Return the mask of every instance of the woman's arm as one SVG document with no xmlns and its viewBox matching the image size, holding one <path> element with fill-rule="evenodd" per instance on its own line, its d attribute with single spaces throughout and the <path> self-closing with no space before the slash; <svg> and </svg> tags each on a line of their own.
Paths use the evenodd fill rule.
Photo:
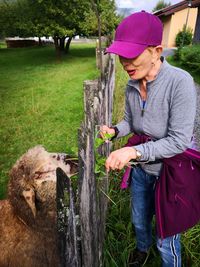
<svg viewBox="0 0 200 267">
<path fill-rule="evenodd" d="M 181 153 L 188 148 L 191 142 L 191 138 L 193 133 L 194 123 L 196 111 L 196 89 L 192 78 L 187 77 L 179 82 L 174 92 L 171 102 L 171 106 L 169 115 L 168 128 L 168 132 L 167 137 L 161 139 L 154 142 L 153 141 L 143 144 L 135 146 L 136 149 L 142 153 L 142 160 L 147 160 L 152 161 L 163 158 L 168 158 L 180 153 Z"/>
</svg>

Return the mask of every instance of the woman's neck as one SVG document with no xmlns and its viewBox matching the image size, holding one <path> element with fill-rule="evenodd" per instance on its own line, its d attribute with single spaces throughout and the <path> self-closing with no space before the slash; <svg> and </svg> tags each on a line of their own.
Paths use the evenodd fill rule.
<svg viewBox="0 0 200 267">
<path fill-rule="evenodd" d="M 163 62 L 159 59 L 156 63 L 152 68 L 148 74 L 148 75 L 144 77 L 144 78 L 140 80 L 140 94 L 142 99 L 145 100 L 147 99 L 147 90 L 146 83 L 149 81 L 153 81 L 156 77 L 160 69 L 162 63 Z"/>
<path fill-rule="evenodd" d="M 156 77 L 159 71 L 162 64 L 162 62 L 159 58 L 158 62 L 157 60 L 154 66 L 153 64 L 153 66 L 149 72 L 141 81 L 143 85 L 147 85 L 145 84 L 149 81 L 153 81 Z"/>
</svg>

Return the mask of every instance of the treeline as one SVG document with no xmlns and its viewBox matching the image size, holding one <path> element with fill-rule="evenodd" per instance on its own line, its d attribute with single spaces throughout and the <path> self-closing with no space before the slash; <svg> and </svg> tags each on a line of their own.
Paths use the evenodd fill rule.
<svg viewBox="0 0 200 267">
<path fill-rule="evenodd" d="M 115 0 L 71 0 L 69 1 L 57 0 L 0 0 L 0 38 L 17 36 L 24 37 L 31 37 L 35 36 L 39 37 L 46 36 L 46 37 L 51 36 L 53 37 L 56 49 L 67 52 L 69 49 L 70 43 L 73 37 L 77 35 L 85 36 L 98 35 L 98 21 L 101 21 L 101 31 L 103 35 L 111 34 L 120 20 L 120 18 L 116 13 Z M 66 42 L 64 41 L 68 38 Z"/>
</svg>

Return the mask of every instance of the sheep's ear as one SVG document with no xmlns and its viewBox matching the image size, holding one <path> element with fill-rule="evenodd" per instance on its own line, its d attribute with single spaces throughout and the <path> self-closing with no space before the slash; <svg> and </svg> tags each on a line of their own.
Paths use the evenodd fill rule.
<svg viewBox="0 0 200 267">
<path fill-rule="evenodd" d="M 36 212 L 35 199 L 35 193 L 33 189 L 29 188 L 30 189 L 23 190 L 22 194 L 24 198 L 31 210 L 35 219 L 36 216 Z"/>
</svg>

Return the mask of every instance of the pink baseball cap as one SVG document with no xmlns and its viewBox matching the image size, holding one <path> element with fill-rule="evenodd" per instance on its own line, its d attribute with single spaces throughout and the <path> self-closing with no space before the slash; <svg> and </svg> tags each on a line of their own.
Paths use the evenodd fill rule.
<svg viewBox="0 0 200 267">
<path fill-rule="evenodd" d="M 158 17 L 145 11 L 141 11 L 133 14 L 129 16 L 122 20 L 122 21 L 118 26 L 116 30 L 114 42 L 106 49 L 106 53 L 113 53 L 126 58 L 134 58 L 141 54 L 148 46 L 156 46 L 161 44 L 162 40 L 162 36 L 163 28 L 162 23 Z"/>
</svg>

